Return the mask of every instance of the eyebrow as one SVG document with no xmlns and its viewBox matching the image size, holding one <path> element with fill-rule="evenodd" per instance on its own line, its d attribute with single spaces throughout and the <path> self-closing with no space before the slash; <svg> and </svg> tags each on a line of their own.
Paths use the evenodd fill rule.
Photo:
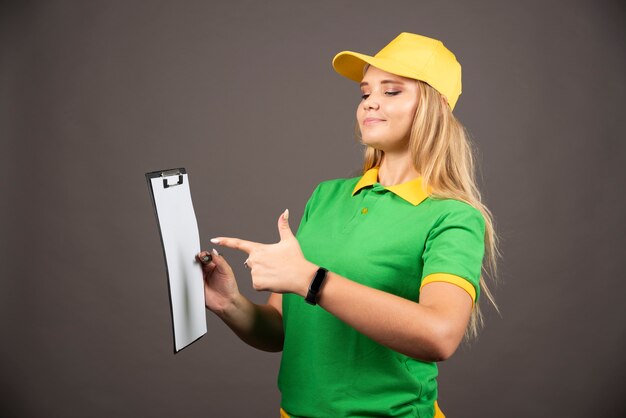
<svg viewBox="0 0 626 418">
<path fill-rule="evenodd" d="M 401 81 L 397 80 L 385 80 L 381 81 L 381 84 L 405 84 Z M 370 84 L 366 82 L 362 82 L 361 84 L 360 82 L 360 87 L 367 86 Z"/>
</svg>

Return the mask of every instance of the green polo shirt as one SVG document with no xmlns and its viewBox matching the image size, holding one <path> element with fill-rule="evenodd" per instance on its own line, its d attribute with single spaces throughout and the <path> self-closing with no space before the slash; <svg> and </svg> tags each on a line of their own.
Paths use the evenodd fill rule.
<svg viewBox="0 0 626 418">
<path fill-rule="evenodd" d="M 307 260 L 353 281 L 415 301 L 419 300 L 420 288 L 427 283 L 445 281 L 464 288 L 474 301 L 479 294 L 479 280 L 484 250 L 484 219 L 479 211 L 466 203 L 450 199 L 434 199 L 422 186 L 421 178 L 398 185 L 384 187 L 378 183 L 378 169 L 374 168 L 358 178 L 325 181 L 316 188 L 306 206 L 296 237 Z M 373 341 L 318 306 L 310 306 L 299 295 L 283 294 L 284 349 L 278 381 L 282 396 L 282 408 L 292 417 L 432 417 L 437 396 L 436 363 L 417 360 L 394 351 Z"/>
</svg>

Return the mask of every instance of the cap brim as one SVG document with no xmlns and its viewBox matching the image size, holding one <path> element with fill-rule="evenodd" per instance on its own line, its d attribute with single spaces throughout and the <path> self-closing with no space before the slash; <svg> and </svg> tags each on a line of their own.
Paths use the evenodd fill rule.
<svg viewBox="0 0 626 418">
<path fill-rule="evenodd" d="M 334 69 L 341 75 L 356 82 L 360 82 L 363 77 L 363 70 L 366 64 L 368 64 L 390 73 L 409 78 L 416 79 L 414 72 L 395 61 L 379 57 L 375 57 L 351 51 L 342 51 L 333 58 L 332 64 Z"/>
</svg>

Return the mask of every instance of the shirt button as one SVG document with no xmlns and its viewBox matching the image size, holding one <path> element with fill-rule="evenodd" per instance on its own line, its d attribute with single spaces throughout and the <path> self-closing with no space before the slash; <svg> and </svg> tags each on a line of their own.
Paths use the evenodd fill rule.
<svg viewBox="0 0 626 418">
<path fill-rule="evenodd" d="M 368 209 L 367 208 L 363 208 L 361 211 L 362 214 L 366 214 L 368 213 Z"/>
</svg>

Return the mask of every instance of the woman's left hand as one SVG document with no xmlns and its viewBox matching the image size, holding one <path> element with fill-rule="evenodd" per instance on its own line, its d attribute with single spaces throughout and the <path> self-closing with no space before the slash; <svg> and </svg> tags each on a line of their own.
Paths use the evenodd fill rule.
<svg viewBox="0 0 626 418">
<path fill-rule="evenodd" d="M 318 267 L 305 259 L 299 244 L 291 230 L 288 221 L 289 213 L 287 209 L 278 219 L 278 228 L 280 236 L 280 242 L 273 244 L 265 244 L 228 237 L 221 237 L 210 239 L 214 244 L 243 251 L 250 255 L 245 263 L 250 270 L 254 289 L 279 293 L 295 293 L 305 297 L 308 291 L 308 287 L 316 272 Z"/>
</svg>

